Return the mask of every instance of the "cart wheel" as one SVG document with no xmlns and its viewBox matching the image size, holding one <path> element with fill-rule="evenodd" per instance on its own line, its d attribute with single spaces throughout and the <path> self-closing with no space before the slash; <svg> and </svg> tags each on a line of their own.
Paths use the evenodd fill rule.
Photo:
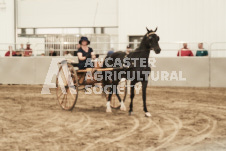
<svg viewBox="0 0 226 151">
<path fill-rule="evenodd" d="M 77 73 L 74 69 L 72 65 L 68 64 L 66 64 L 60 66 L 58 74 L 56 80 L 56 88 L 57 86 L 56 93 L 58 102 L 62 109 L 67 110 L 72 110 L 75 105 L 77 101 L 78 95 L 78 80 Z"/>
<path fill-rule="evenodd" d="M 120 80 L 119 85 L 118 83 L 119 89 L 121 94 L 119 94 L 120 97 L 123 102 L 125 102 L 126 97 L 127 93 L 127 89 L 126 84 L 127 86 L 127 80 L 124 78 Z M 116 95 L 114 94 L 113 93 L 110 103 L 111 107 L 117 109 L 115 108 L 120 108 L 121 105 Z M 106 99 L 108 99 L 109 94 L 106 94 Z"/>
</svg>

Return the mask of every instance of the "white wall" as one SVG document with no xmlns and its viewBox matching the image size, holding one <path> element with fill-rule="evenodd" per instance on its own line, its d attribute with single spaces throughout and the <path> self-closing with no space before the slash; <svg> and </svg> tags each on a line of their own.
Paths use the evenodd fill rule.
<svg viewBox="0 0 226 151">
<path fill-rule="evenodd" d="M 0 52 L 0 56 L 4 56 L 5 52 L 6 51 L 1 51 L 2 50 L 6 50 L 8 49 L 8 45 L 7 43 L 13 43 L 14 41 L 14 0 L 6 0 L 5 3 L 6 3 L 6 7 L 3 9 L 2 7 L 0 10 L 0 43 L 6 43 L 4 45 L 2 44 L 0 44 Z"/>
<path fill-rule="evenodd" d="M 173 86 L 194 87 L 207 87 L 210 85 L 209 80 L 210 82 L 210 77 L 209 58 L 205 57 L 198 58 L 192 57 L 178 57 L 176 58 L 156 58 L 156 62 L 154 63 L 155 67 L 154 66 L 150 69 L 152 69 L 151 77 L 150 75 L 149 85 L 154 86 Z M 218 74 L 224 74 L 223 68 L 219 67 L 220 68 L 216 67 L 218 71 Z M 217 87 L 226 87 L 226 83 L 224 86 L 218 83 L 214 86 Z M 214 77 L 211 82 L 216 81 L 220 81 L 220 78 L 218 78 Z M 217 63 L 219 59 L 216 59 Z M 223 79 L 222 77 L 221 80 Z"/>
<path fill-rule="evenodd" d="M 225 58 L 212 58 L 209 60 L 209 58 L 195 58 L 189 57 L 181 58 L 156 58 L 156 62 L 153 64 L 157 67 L 152 67 L 153 77 L 150 77 L 149 85 L 154 86 L 173 86 L 196 87 L 209 87 L 207 86 L 216 87 L 226 87 L 226 82 L 225 78 L 226 74 L 226 62 Z M 5 57 L 0 59 L 0 83 L 5 84 L 44 84 L 48 71 L 51 70 L 51 74 L 55 72 L 50 66 L 58 63 L 54 63 L 52 59 L 62 59 L 65 57 Z M 77 57 L 69 57 L 71 60 L 78 61 Z M 55 77 L 53 77 L 52 82 L 55 83 Z M 209 69 L 209 61 L 211 63 Z"/>
<path fill-rule="evenodd" d="M 226 68 L 226 59 L 224 58 L 213 58 L 209 61 L 211 61 L 210 64 L 211 71 L 210 74 L 211 87 L 226 87 L 226 78 L 225 80 L 226 74 L 225 70 Z"/>
<path fill-rule="evenodd" d="M 133 0 L 119 0 L 119 18 L 118 22 L 119 28 L 119 41 L 122 42 L 128 41 L 128 35 L 144 35 L 146 31 L 145 26 L 153 29 L 158 25 L 158 35 L 160 35 L 160 40 L 165 42 L 170 41 L 198 41 L 196 42 L 202 41 L 207 42 L 222 41 L 226 41 L 226 1 L 224 0 L 139 0 L 141 1 Z"/>
<path fill-rule="evenodd" d="M 54 57 L 5 57 L 0 59 L 0 83 L 5 84 L 44 84 L 46 76 L 47 76 L 48 70 L 54 70 L 49 68 L 52 62 L 53 58 Z M 69 59 L 77 61 L 78 59 L 75 57 L 69 57 Z M 63 60 L 66 58 L 64 57 L 56 57 L 61 60 Z M 57 81 L 54 78 L 56 77 L 53 77 L 52 82 L 53 82 Z"/>
<path fill-rule="evenodd" d="M 117 12 L 118 14 L 117 5 L 118 0 L 18 0 L 18 26 L 21 27 L 80 27 L 103 26 L 117 26 Z M 97 14 L 95 18 L 96 7 L 97 9 Z"/>
</svg>

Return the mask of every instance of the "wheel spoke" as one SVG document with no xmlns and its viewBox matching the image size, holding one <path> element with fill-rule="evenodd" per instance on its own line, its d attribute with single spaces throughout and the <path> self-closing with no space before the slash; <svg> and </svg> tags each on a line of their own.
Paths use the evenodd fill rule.
<svg viewBox="0 0 226 151">
<path fill-rule="evenodd" d="M 63 69 L 61 67 L 61 73 L 60 71 L 62 81 L 63 81 L 65 87 L 67 85 L 67 81 L 64 73 L 63 74 Z"/>
<path fill-rule="evenodd" d="M 65 93 L 62 100 L 60 103 L 62 105 L 64 101 L 65 95 Z"/>
<path fill-rule="evenodd" d="M 69 87 L 69 91 L 72 95 L 76 95 L 77 93 L 76 87 L 74 85 L 73 87 Z"/>
<path fill-rule="evenodd" d="M 59 71 L 56 82 L 57 90 L 57 96 L 58 102 L 60 105 L 62 109 L 67 110 L 72 110 L 77 100 L 78 92 L 78 84 L 77 73 L 74 69 L 70 64 L 67 64 L 67 66 L 61 66 L 59 69 Z M 67 70 L 68 69 L 70 70 Z"/>
<path fill-rule="evenodd" d="M 70 95 L 74 101 L 75 98 L 74 96 L 71 92 L 71 91 L 75 91 L 77 90 L 72 90 L 68 92 L 70 93 Z"/>
<path fill-rule="evenodd" d="M 67 96 L 67 100 L 68 108 L 70 108 L 70 106 L 71 102 L 69 98 Z M 70 96 L 72 96 L 68 93 L 70 93 L 69 87 L 67 90 L 67 94 Z"/>
<path fill-rule="evenodd" d="M 57 97 L 60 98 L 62 96 L 63 92 L 61 91 L 60 90 L 60 95 Z M 58 91 L 59 93 L 59 90 Z"/>
<path fill-rule="evenodd" d="M 67 93 L 65 96 L 66 101 L 65 102 L 65 108 L 67 104 Z"/>
</svg>

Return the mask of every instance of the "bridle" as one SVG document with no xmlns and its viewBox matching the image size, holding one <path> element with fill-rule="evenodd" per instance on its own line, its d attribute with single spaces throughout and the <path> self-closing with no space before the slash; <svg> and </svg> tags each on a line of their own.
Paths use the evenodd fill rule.
<svg viewBox="0 0 226 151">
<path fill-rule="evenodd" d="M 151 35 L 155 34 L 155 32 L 151 32 L 147 34 L 147 38 L 148 37 Z"/>
<path fill-rule="evenodd" d="M 151 35 L 157 34 L 155 32 L 151 32 L 146 35 L 148 37 Z M 130 67 L 131 68 L 131 66 L 129 67 L 124 65 L 124 62 L 123 64 L 123 69 L 124 67 L 127 71 Z M 127 58 L 128 54 L 126 54 L 123 59 Z M 133 61 L 132 63 L 132 67 L 134 65 Z"/>
</svg>

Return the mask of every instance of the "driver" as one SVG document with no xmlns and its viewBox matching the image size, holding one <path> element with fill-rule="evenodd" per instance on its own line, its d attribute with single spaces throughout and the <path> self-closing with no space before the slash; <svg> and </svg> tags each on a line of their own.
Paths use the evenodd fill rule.
<svg viewBox="0 0 226 151">
<path fill-rule="evenodd" d="M 91 62 L 91 59 L 95 59 L 95 55 L 92 48 L 91 48 L 87 46 L 91 43 L 90 42 L 87 37 L 81 37 L 80 42 L 79 40 L 79 44 L 82 46 L 78 49 L 77 55 L 79 60 L 79 64 L 78 65 L 79 69 L 80 69 L 92 68 L 93 66 L 89 65 L 91 64 L 87 62 Z"/>
</svg>

